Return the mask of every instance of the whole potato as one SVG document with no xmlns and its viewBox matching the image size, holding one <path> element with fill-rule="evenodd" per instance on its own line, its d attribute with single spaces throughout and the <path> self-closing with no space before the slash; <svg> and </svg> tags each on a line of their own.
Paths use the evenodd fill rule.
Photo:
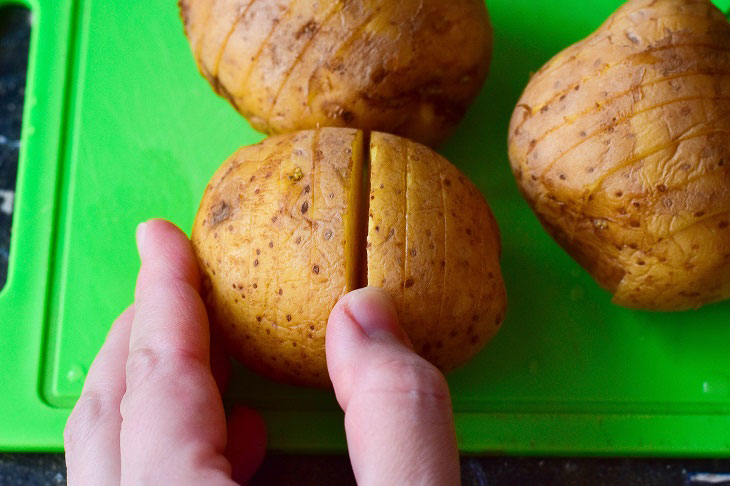
<svg viewBox="0 0 730 486">
<path fill-rule="evenodd" d="M 213 323 L 225 338 L 231 353 L 248 366 L 271 378 L 295 384 L 329 386 L 323 343 L 328 315 L 338 299 L 350 290 L 366 285 L 383 287 L 395 300 L 401 324 L 419 353 L 445 371 L 466 361 L 495 334 L 504 317 L 506 297 L 499 265 L 500 242 L 496 223 L 482 195 L 453 165 L 427 147 L 393 135 L 372 133 L 369 143 L 361 131 L 343 128 L 328 128 L 276 136 L 238 151 L 221 166 L 207 187 L 193 227 L 192 242 L 202 270 L 204 296 Z"/>
<path fill-rule="evenodd" d="M 194 56 L 200 70 L 216 91 L 223 96 L 259 130 L 271 134 L 329 126 L 351 127 L 395 133 L 432 145 L 445 139 L 462 117 L 466 109 L 480 89 L 486 76 L 491 56 L 492 30 L 483 0 L 324 0 L 315 2 L 286 0 L 179 0 L 181 14 Z"/>
<path fill-rule="evenodd" d="M 595 33 L 558 54 L 532 77 L 513 114 L 509 134 L 509 155 L 519 186 L 549 233 L 606 288 L 614 294 L 614 302 L 625 307 L 655 310 L 677 310 L 693 308 L 730 297 L 730 23 L 708 0 L 630 0 L 613 14 Z"/>
</svg>

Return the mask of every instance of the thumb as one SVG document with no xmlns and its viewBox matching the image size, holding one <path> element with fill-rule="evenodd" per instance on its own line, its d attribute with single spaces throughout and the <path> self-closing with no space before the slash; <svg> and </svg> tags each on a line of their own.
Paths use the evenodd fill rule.
<svg viewBox="0 0 730 486">
<path fill-rule="evenodd" d="M 327 364 L 338 402 L 345 412 L 345 424 L 349 453 L 355 475 L 359 485 L 382 484 L 459 484 L 459 463 L 449 391 L 444 377 L 435 367 L 413 352 L 403 332 L 398 325 L 395 307 L 389 296 L 381 290 L 369 287 L 353 291 L 341 299 L 330 314 L 326 337 Z"/>
</svg>

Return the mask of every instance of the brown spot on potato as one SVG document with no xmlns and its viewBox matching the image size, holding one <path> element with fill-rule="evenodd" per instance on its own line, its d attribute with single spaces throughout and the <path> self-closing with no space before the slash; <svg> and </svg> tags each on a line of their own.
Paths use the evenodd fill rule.
<svg viewBox="0 0 730 486">
<path fill-rule="evenodd" d="M 409 288 L 413 286 L 414 285 L 414 281 L 413 278 L 408 278 L 404 283 L 405 288 Z"/>
<path fill-rule="evenodd" d="M 661 192 L 665 192 L 667 189 L 666 185 L 664 184 L 660 184 L 656 186 L 657 191 Z"/>
<path fill-rule="evenodd" d="M 730 223 L 727 221 L 721 221 L 718 225 L 719 229 L 725 229 L 729 227 L 730 225 Z"/>
<path fill-rule="evenodd" d="M 299 40 L 303 36 L 311 37 L 315 33 L 319 27 L 319 25 L 315 20 L 310 20 L 302 26 L 294 35 L 295 39 Z"/>
<path fill-rule="evenodd" d="M 679 295 L 686 297 L 697 297 L 701 295 L 699 292 L 694 291 L 688 292 L 690 291 L 681 291 L 680 290 Z"/>
<path fill-rule="evenodd" d="M 221 201 L 213 206 L 207 219 L 209 220 L 211 226 L 217 226 L 222 222 L 229 218 L 231 212 L 231 208 L 229 204 L 225 201 Z"/>
<path fill-rule="evenodd" d="M 308 201 L 306 201 L 302 204 L 301 208 L 301 212 L 302 214 L 306 214 L 308 210 L 309 206 L 309 205 Z"/>
<path fill-rule="evenodd" d="M 312 268 L 312 272 L 315 274 L 319 274 L 320 270 L 320 268 L 319 266 L 315 264 Z"/>
</svg>

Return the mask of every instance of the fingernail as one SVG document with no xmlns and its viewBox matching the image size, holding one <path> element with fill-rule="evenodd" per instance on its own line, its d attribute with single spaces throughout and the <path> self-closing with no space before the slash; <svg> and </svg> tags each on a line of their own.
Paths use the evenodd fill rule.
<svg viewBox="0 0 730 486">
<path fill-rule="evenodd" d="M 385 333 L 391 334 L 401 341 L 404 341 L 404 334 L 398 324 L 397 314 L 394 303 L 388 294 L 380 289 L 372 287 L 365 287 L 352 292 L 348 304 L 348 308 L 351 316 L 355 321 L 368 336 L 372 336 Z"/>
<path fill-rule="evenodd" d="M 146 235 L 147 224 L 146 222 L 142 222 L 137 226 L 136 231 L 136 241 L 138 249 L 141 253 L 141 249 L 144 243 L 145 233 Z"/>
</svg>

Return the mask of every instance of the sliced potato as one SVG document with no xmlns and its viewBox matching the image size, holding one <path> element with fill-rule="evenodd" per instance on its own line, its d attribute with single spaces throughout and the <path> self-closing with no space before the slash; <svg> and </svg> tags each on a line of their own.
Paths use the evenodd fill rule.
<svg viewBox="0 0 730 486">
<path fill-rule="evenodd" d="M 492 32 L 484 2 L 480 0 L 351 0 L 327 0 L 312 2 L 285 0 L 180 0 L 181 13 L 196 62 L 215 90 L 223 96 L 259 130 L 271 134 L 329 126 L 353 127 L 395 133 L 432 145 L 444 140 L 459 121 L 484 82 L 491 57 Z"/>
<path fill-rule="evenodd" d="M 193 229 L 192 242 L 200 264 L 210 318 L 239 360 L 269 377 L 291 383 L 319 386 L 330 385 L 325 362 L 324 338 L 328 314 L 341 295 L 363 284 L 382 287 L 395 299 L 401 324 L 419 353 L 446 371 L 469 360 L 495 333 L 504 318 L 506 297 L 499 266 L 499 238 L 496 224 L 480 192 L 451 164 L 425 146 L 391 135 L 374 132 L 367 147 L 362 132 L 351 129 L 329 128 L 272 137 L 257 145 L 241 149 L 222 165 L 206 189 Z"/>
<path fill-rule="evenodd" d="M 509 155 L 519 186 L 549 233 L 609 291 L 618 305 L 651 310 L 678 310 L 694 308 L 730 297 L 730 44 L 730 26 L 722 13 L 707 0 L 630 0 L 613 14 L 596 32 L 555 56 L 532 77 L 513 114 L 509 137 Z"/>
</svg>

